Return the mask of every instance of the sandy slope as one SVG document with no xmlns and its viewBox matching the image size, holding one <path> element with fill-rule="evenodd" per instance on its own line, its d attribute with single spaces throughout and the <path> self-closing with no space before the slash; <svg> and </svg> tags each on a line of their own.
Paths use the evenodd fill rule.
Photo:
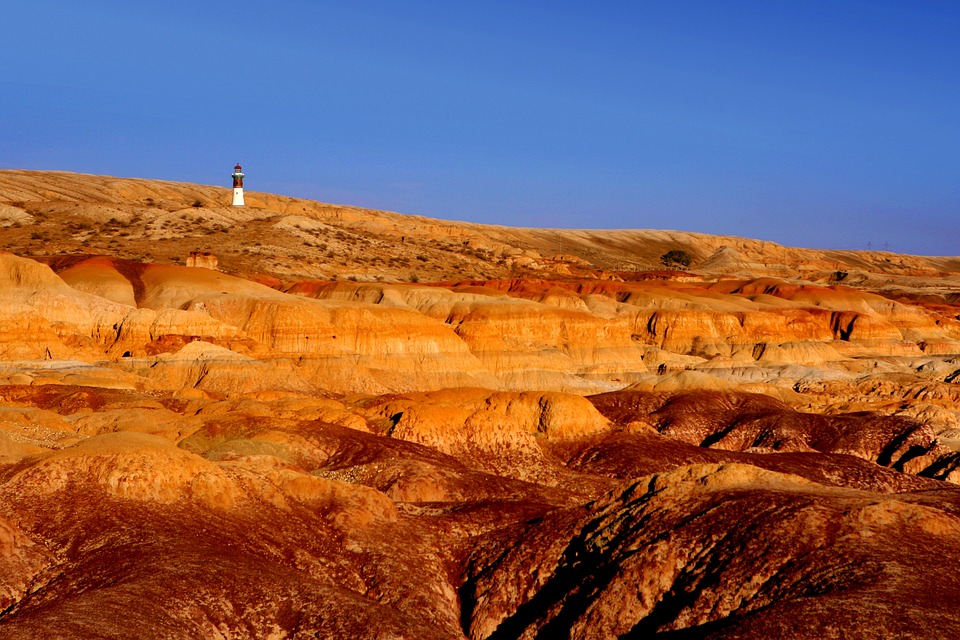
<svg viewBox="0 0 960 640">
<path fill-rule="evenodd" d="M 660 268 L 660 256 L 673 248 L 689 252 L 695 272 L 789 275 L 799 273 L 823 279 L 840 270 L 849 281 L 867 279 L 869 273 L 904 277 L 906 285 L 918 276 L 928 279 L 960 271 L 958 258 L 927 258 L 872 251 L 826 251 L 797 249 L 751 239 L 662 230 L 559 230 L 525 229 L 454 222 L 252 192 L 247 192 L 247 208 L 228 207 L 230 192 L 226 188 L 141 179 L 125 179 L 59 172 L 4 170 L 0 172 L 0 224 L 21 224 L 22 232 L 7 228 L 7 248 L 17 253 L 53 254 L 83 250 L 141 259 L 149 254 L 155 262 L 183 261 L 192 250 L 216 251 L 228 271 L 271 274 L 284 279 L 294 275 L 408 279 L 413 275 L 426 279 L 502 276 L 519 272 L 569 273 Z"/>
</svg>

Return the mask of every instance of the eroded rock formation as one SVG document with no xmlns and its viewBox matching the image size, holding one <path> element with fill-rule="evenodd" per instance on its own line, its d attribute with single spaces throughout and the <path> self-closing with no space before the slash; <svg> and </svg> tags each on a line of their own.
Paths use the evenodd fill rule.
<svg viewBox="0 0 960 640">
<path fill-rule="evenodd" d="M 541 231 L 452 223 L 250 193 L 244 209 L 214 206 L 227 191 L 193 185 L 42 172 L 0 171 L 0 448 L 0 638 L 308 638 L 532 638 L 952 637 L 959 635 L 960 515 L 960 260 L 881 253 L 801 250 L 751 240 L 659 231 Z M 691 271 L 664 271 L 657 258 L 672 248 L 692 255 Z M 203 238 L 217 239 L 184 266 L 178 264 Z"/>
</svg>

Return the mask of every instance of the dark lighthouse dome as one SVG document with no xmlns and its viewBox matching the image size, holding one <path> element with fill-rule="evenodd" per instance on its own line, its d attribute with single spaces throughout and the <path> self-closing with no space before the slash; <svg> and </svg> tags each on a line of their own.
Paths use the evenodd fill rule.
<svg viewBox="0 0 960 640">
<path fill-rule="evenodd" d="M 234 172 L 231 177 L 233 178 L 233 197 L 232 206 L 244 206 L 243 189 L 243 184 L 244 174 L 241 165 L 237 162 Z"/>
</svg>

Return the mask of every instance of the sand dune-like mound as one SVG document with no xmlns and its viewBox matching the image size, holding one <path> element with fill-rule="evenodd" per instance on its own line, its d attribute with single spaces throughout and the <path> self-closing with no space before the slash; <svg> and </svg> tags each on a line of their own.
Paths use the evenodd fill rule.
<svg viewBox="0 0 960 640">
<path fill-rule="evenodd" d="M 543 484 L 554 485 L 559 480 L 551 480 L 560 470 L 545 454 L 538 441 L 582 437 L 608 431 L 609 424 L 586 399 L 574 395 L 554 393 L 520 393 L 492 392 L 482 389 L 452 389 L 438 392 L 390 397 L 386 403 L 374 405 L 368 409 L 371 419 L 392 437 L 428 445 L 438 450 L 473 462 L 478 468 L 521 479 L 539 478 Z"/>
</svg>

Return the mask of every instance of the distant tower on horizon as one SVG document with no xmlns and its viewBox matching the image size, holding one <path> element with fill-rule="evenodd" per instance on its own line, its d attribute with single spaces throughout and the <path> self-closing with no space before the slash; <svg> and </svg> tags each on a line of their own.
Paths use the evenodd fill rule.
<svg viewBox="0 0 960 640">
<path fill-rule="evenodd" d="M 233 182 L 233 195 L 232 206 L 244 206 L 243 181 L 244 175 L 241 165 L 238 163 L 235 167 L 234 173 L 232 174 Z"/>
</svg>

